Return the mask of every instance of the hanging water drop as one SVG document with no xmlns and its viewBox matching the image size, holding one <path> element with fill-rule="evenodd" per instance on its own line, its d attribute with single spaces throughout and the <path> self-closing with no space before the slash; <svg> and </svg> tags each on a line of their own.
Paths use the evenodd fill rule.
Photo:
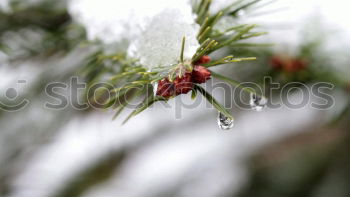
<svg viewBox="0 0 350 197">
<path fill-rule="evenodd" d="M 252 93 L 251 92 L 250 99 L 250 106 L 251 106 L 253 110 L 258 111 L 262 111 L 266 106 L 268 101 L 265 97 L 257 95 L 258 94 Z"/>
<path fill-rule="evenodd" d="M 234 125 L 234 120 L 231 118 L 226 116 L 220 112 L 219 112 L 217 120 L 219 128 L 221 128 L 223 130 L 227 130 L 231 129 Z"/>
</svg>

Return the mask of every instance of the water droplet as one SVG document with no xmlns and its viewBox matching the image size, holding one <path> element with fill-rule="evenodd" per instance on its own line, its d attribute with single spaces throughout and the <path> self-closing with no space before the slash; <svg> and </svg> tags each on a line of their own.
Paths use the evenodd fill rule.
<svg viewBox="0 0 350 197">
<path fill-rule="evenodd" d="M 219 127 L 223 130 L 227 130 L 231 129 L 234 125 L 234 120 L 232 118 L 228 117 L 227 117 L 223 114 L 220 112 L 219 112 L 217 120 L 218 124 Z"/>
<path fill-rule="evenodd" d="M 250 98 L 250 106 L 251 106 L 253 110 L 257 111 L 261 111 L 266 107 L 267 103 L 268 100 L 265 97 L 257 95 L 258 94 L 251 93 Z"/>
</svg>

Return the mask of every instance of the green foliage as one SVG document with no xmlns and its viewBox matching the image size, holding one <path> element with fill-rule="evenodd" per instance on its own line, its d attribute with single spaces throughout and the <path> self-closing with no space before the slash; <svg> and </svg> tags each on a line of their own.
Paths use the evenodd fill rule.
<svg viewBox="0 0 350 197">
<path fill-rule="evenodd" d="M 194 90 L 200 92 L 207 100 L 210 103 L 220 112 L 226 116 L 224 117 L 227 117 L 233 120 L 234 119 L 233 117 L 227 109 L 219 103 L 216 100 L 213 96 L 202 88 L 202 87 L 195 84 L 194 86 Z"/>
<path fill-rule="evenodd" d="M 66 52 L 77 47 L 81 43 L 86 41 L 86 34 L 84 28 L 73 22 L 67 10 L 65 1 L 45 0 L 30 4 L 24 1 L 18 1 L 12 0 L 10 3 L 10 12 L 5 12 L 0 10 L 0 16 L 1 20 L 0 25 L 0 50 L 12 56 L 12 59 L 27 58 L 38 56 L 50 56 L 59 52 Z M 8 39 L 17 40 L 16 42 L 21 46 L 14 48 L 6 42 Z M 30 33 L 35 34 L 40 37 L 40 42 L 34 42 L 30 37 Z M 27 42 L 22 44 L 20 38 L 21 38 Z M 18 54 L 18 47 L 22 52 Z"/>
<path fill-rule="evenodd" d="M 185 60 L 183 55 L 186 38 L 183 38 L 180 58 L 177 64 L 171 66 L 167 65 L 161 65 L 151 70 L 147 70 L 134 59 L 131 59 L 125 55 L 118 54 L 116 55 L 103 55 L 103 53 L 96 54 L 92 56 L 92 60 L 86 65 L 84 73 L 89 84 L 101 82 L 103 76 L 111 76 L 107 82 L 115 87 L 111 89 L 112 95 L 109 99 L 103 101 L 105 95 L 101 93 L 98 100 L 102 100 L 106 108 L 113 107 L 118 110 L 114 118 L 120 115 L 127 105 L 125 98 L 135 99 L 142 96 L 145 97 L 144 101 L 128 116 L 127 120 L 145 110 L 156 102 L 165 101 L 169 99 L 157 96 L 153 93 L 146 90 L 153 84 L 164 78 L 168 78 L 171 82 L 178 76 L 182 75 L 184 70 L 192 70 L 195 63 L 202 57 L 213 53 L 221 49 L 242 46 L 240 47 L 266 46 L 252 43 L 240 43 L 240 41 L 266 34 L 265 32 L 259 32 L 253 31 L 258 25 L 237 25 L 220 32 L 216 27 L 220 20 L 224 20 L 223 16 L 228 17 L 236 18 L 238 11 L 246 9 L 260 1 L 238 1 L 214 14 L 210 14 L 210 10 L 211 0 L 202 0 L 193 4 L 193 11 L 197 16 L 197 23 L 201 26 L 197 36 L 200 46 L 193 56 L 191 60 Z M 198 91 L 219 111 L 228 117 L 232 117 L 228 111 L 222 106 L 207 92 L 199 86 L 195 85 L 192 92 L 192 98 L 196 98 Z M 256 60 L 255 57 L 234 58 L 234 56 L 230 55 L 211 62 L 202 66 L 211 67 L 238 62 L 252 60 Z M 108 70 L 105 62 L 113 62 Z M 113 67 L 118 69 L 116 70 L 110 69 Z"/>
<path fill-rule="evenodd" d="M 104 108 L 113 108 L 117 111 L 114 118 L 118 117 L 124 110 L 130 101 L 142 97 L 146 97 L 144 103 L 137 108 L 128 118 L 132 117 L 147 109 L 148 105 L 161 101 L 165 101 L 169 99 L 146 96 L 150 94 L 155 95 L 147 90 L 155 83 L 164 78 L 168 77 L 170 81 L 174 80 L 178 75 L 182 75 L 187 70 L 192 70 L 195 63 L 202 57 L 213 53 L 224 48 L 230 48 L 240 46 L 265 46 L 252 43 L 242 43 L 241 41 L 262 35 L 266 32 L 255 32 L 256 25 L 251 25 L 245 24 L 239 25 L 235 25 L 225 30 L 218 30 L 216 27 L 218 23 L 226 17 L 237 18 L 237 13 L 256 4 L 259 1 L 240 0 L 213 14 L 209 12 L 211 4 L 211 0 L 202 0 L 193 4 L 193 11 L 197 16 L 197 23 L 201 26 L 197 36 L 200 46 L 196 52 L 190 60 L 186 60 L 183 55 L 186 38 L 183 38 L 179 62 L 174 65 L 161 65 L 149 71 L 135 59 L 130 58 L 126 54 L 122 53 L 106 55 L 103 46 L 87 42 L 85 32 L 83 28 L 73 22 L 67 11 L 65 1 L 44 0 L 30 5 L 26 4 L 22 1 L 12 0 L 11 5 L 12 12 L 6 13 L 1 11 L 0 16 L 5 19 L 0 25 L 0 37 L 4 35 L 8 32 L 15 32 L 15 34 L 20 34 L 22 29 L 41 32 L 42 40 L 40 44 L 31 44 L 30 47 L 22 47 L 25 52 L 20 57 L 25 58 L 40 55 L 49 56 L 55 54 L 60 51 L 67 52 L 83 43 L 98 47 L 101 49 L 92 54 L 83 62 L 78 74 L 83 76 L 88 84 L 88 90 L 98 83 L 109 83 L 105 86 L 111 94 L 109 98 L 105 91 L 97 91 L 97 97 L 90 95 L 86 91 L 85 96 L 92 104 L 102 103 Z M 213 61 L 203 66 L 210 67 L 251 60 L 255 60 L 255 57 L 234 57 L 232 54 Z M 0 42 L 0 46 L 2 50 L 9 54 L 14 50 L 4 42 Z M 193 99 L 197 96 L 198 87 L 193 90 Z M 20 56 L 11 56 L 18 60 Z"/>
</svg>

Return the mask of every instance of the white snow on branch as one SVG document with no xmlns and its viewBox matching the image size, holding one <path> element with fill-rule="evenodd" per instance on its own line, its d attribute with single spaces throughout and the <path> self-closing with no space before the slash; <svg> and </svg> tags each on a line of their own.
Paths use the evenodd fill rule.
<svg viewBox="0 0 350 197">
<path fill-rule="evenodd" d="M 129 0 L 125 1 L 117 0 L 113 1 L 109 0 L 71 0 L 68 6 L 69 11 L 75 20 L 85 26 L 90 40 L 98 39 L 103 41 L 108 44 L 119 41 L 126 38 L 131 40 L 140 33 L 140 31 L 151 18 L 168 8 L 172 8 L 181 10 L 184 12 L 188 12 L 189 7 L 188 0 L 146 0 L 148 1 L 140 0 Z"/>
<path fill-rule="evenodd" d="M 141 64 L 146 66 L 150 69 L 156 66 L 169 66 L 178 62 L 180 58 L 182 39 L 185 35 L 186 40 L 184 57 L 190 59 L 196 51 L 199 46 L 196 36 L 200 27 L 194 23 L 194 19 L 191 21 L 186 20 L 186 17 L 178 10 L 172 9 L 168 9 L 153 18 L 142 33 L 135 42 L 132 43 L 128 51 L 130 56 L 140 59 Z"/>
<path fill-rule="evenodd" d="M 146 1 L 142 0 L 113 1 L 107 0 L 72 0 L 69 6 L 69 10 L 75 20 L 84 25 L 87 31 L 88 37 L 91 41 L 97 39 L 102 41 L 107 44 L 117 43 L 123 40 L 131 41 L 131 45 L 128 50 L 130 56 L 140 59 L 141 63 L 150 68 L 154 66 L 167 66 L 176 63 L 179 58 L 181 46 L 182 37 L 186 36 L 185 58 L 189 58 L 192 56 L 199 45 L 196 39 L 196 35 L 199 27 L 195 23 L 195 17 L 192 13 L 192 8 L 188 0 L 150 0 Z"/>
</svg>

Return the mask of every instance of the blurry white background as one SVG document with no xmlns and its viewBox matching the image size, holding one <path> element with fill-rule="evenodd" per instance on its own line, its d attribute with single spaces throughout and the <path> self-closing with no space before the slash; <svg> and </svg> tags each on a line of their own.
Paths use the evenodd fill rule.
<svg viewBox="0 0 350 197">
<path fill-rule="evenodd" d="M 246 180 L 246 169 L 244 165 L 245 158 L 256 150 L 273 141 L 294 133 L 312 125 L 317 121 L 325 121 L 325 112 L 314 110 L 310 108 L 295 110 L 284 108 L 277 110 L 266 110 L 262 112 L 246 112 L 238 114 L 235 126 L 231 131 L 223 132 L 216 126 L 216 111 L 205 108 L 204 104 L 193 110 L 184 110 L 182 119 L 176 121 L 174 109 L 165 109 L 161 106 L 156 106 L 133 119 L 128 124 L 121 126 L 121 121 L 111 121 L 112 112 L 99 111 L 86 117 L 77 117 L 70 119 L 47 147 L 26 161 L 27 165 L 13 181 L 14 191 L 13 197 L 46 197 L 58 191 L 61 185 L 97 158 L 101 157 L 107 153 L 125 149 L 133 151 L 111 180 L 106 183 L 93 188 L 83 196 L 92 197 L 110 197 L 114 196 L 137 197 L 157 196 L 167 188 L 172 187 L 185 180 L 191 183 L 177 192 L 178 196 L 200 196 L 204 197 L 225 196 L 226 189 L 237 190 Z M 272 3 L 256 13 L 243 13 L 251 16 L 248 20 L 267 28 L 271 33 L 264 39 L 281 44 L 276 46 L 276 50 L 285 50 L 290 54 L 302 41 L 302 32 L 309 23 L 320 22 L 321 29 L 329 38 L 326 46 L 333 51 L 340 51 L 340 56 L 337 60 L 342 61 L 344 47 L 349 47 L 350 23 L 347 3 L 343 0 L 281 0 Z M 149 16 L 167 6 L 182 5 L 176 1 L 153 0 L 113 1 L 91 1 L 91 7 L 80 7 L 76 4 L 74 9 L 87 14 L 91 14 L 92 21 L 87 21 L 85 25 L 90 24 L 96 35 L 104 37 L 107 42 L 115 41 L 113 34 L 119 35 L 124 30 L 113 26 L 119 25 L 113 14 L 120 16 L 121 20 L 129 21 L 133 18 L 125 17 L 132 13 L 133 17 Z M 13 72 L 3 64 L 0 70 L 1 86 L 6 87 L 19 79 L 25 79 L 29 81 L 35 71 L 25 71 L 28 75 Z M 100 26 L 114 27 L 112 33 Z M 5 6 L 5 1 L 1 0 L 0 5 Z M 107 20 L 103 25 L 98 22 Z M 348 68 L 338 68 L 344 71 Z M 141 144 L 137 149 L 135 144 Z M 108 12 L 102 9 L 109 8 Z"/>
</svg>

